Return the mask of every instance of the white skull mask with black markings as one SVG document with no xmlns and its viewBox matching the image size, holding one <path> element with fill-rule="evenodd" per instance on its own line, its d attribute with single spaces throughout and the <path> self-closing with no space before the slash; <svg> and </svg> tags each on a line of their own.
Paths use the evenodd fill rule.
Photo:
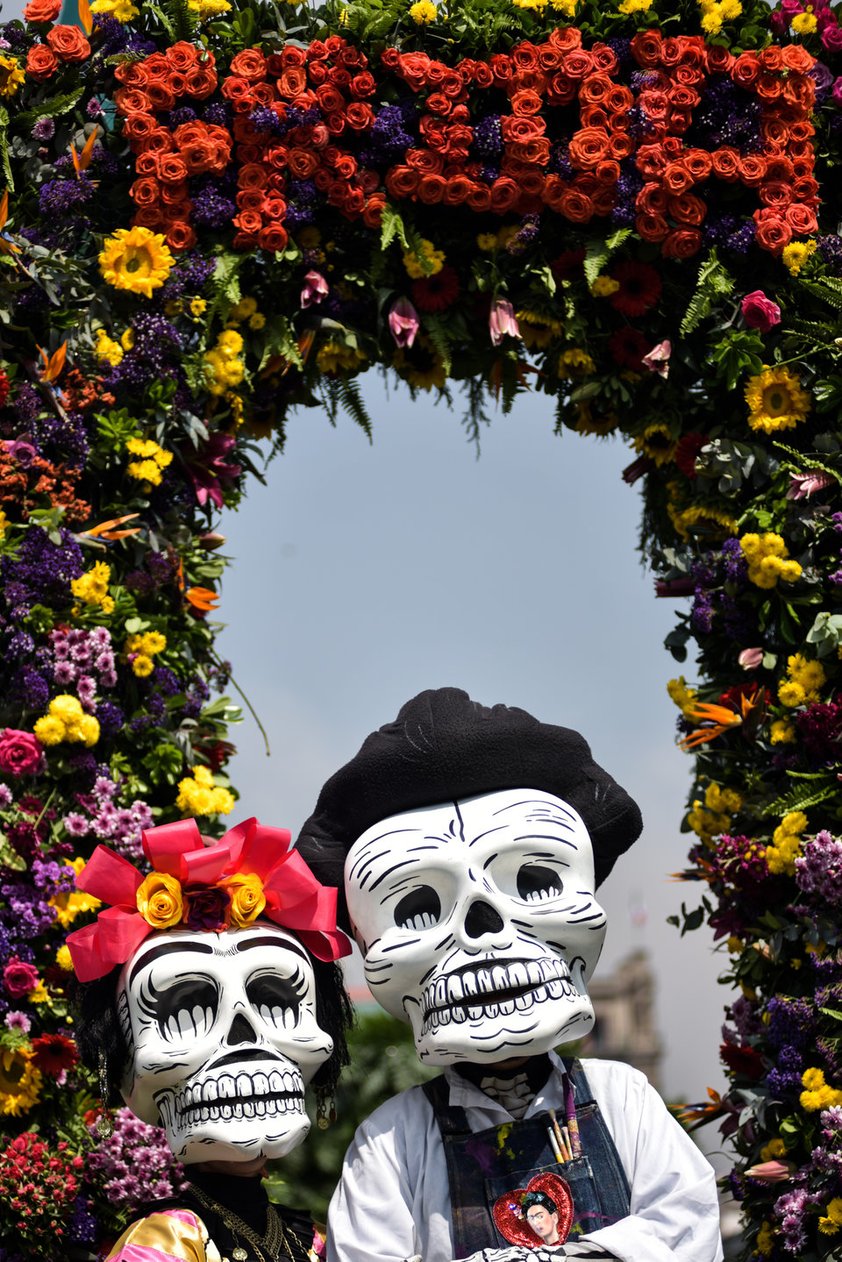
<svg viewBox="0 0 842 1262">
<path fill-rule="evenodd" d="M 607 918 L 595 898 L 593 850 L 588 832 L 576 810 L 552 794 L 526 789 L 500 791 L 405 812 L 379 822 L 360 836 L 349 851 L 345 868 L 345 885 L 350 916 L 372 994 L 388 1012 L 411 1023 L 418 1054 L 425 1064 L 498 1063 L 516 1055 L 537 1054 L 587 1034 L 595 1019 L 586 987 L 603 945 Z"/>
<path fill-rule="evenodd" d="M 304 1086 L 332 1052 L 332 1038 L 317 1025 L 314 969 L 302 946 L 289 934 L 263 921 L 254 926 L 220 933 L 173 930 L 148 936 L 123 969 L 118 984 L 118 1011 L 131 1056 L 121 1092 L 128 1105 L 141 1120 L 164 1126 L 173 1153 L 184 1163 L 282 1157 L 305 1138 L 310 1124 L 304 1108 Z"/>
</svg>

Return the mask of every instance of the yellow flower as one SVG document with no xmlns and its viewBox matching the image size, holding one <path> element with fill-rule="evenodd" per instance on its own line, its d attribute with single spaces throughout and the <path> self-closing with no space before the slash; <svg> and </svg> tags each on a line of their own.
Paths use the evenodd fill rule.
<svg viewBox="0 0 842 1262">
<path fill-rule="evenodd" d="M 774 1231 L 772 1226 L 768 1221 L 764 1221 L 759 1230 L 756 1238 L 755 1245 L 756 1251 L 765 1257 L 770 1255 L 774 1246 Z"/>
<path fill-rule="evenodd" d="M 784 1142 L 781 1138 L 777 1137 L 771 1140 L 761 1149 L 760 1156 L 761 1163 L 784 1156 L 786 1152 L 786 1147 Z"/>
<path fill-rule="evenodd" d="M 127 23 L 139 15 L 140 10 L 133 5 L 130 0 L 94 0 L 90 7 L 92 13 L 112 18 L 123 24 Z"/>
<path fill-rule="evenodd" d="M 78 578 L 71 581 L 71 590 L 73 595 L 84 603 L 92 606 L 101 608 L 105 614 L 110 614 L 114 608 L 114 600 L 108 593 L 108 586 L 111 574 L 110 566 L 104 562 L 95 562 L 92 568 Z"/>
<path fill-rule="evenodd" d="M 115 366 L 121 362 L 124 354 L 123 349 L 120 344 L 109 337 L 104 328 L 99 327 L 95 334 L 97 340 L 94 349 L 94 354 L 100 362 Z"/>
<path fill-rule="evenodd" d="M 238 354 L 242 351 L 244 343 L 242 335 L 234 329 L 229 328 L 224 330 L 218 335 L 217 342 L 217 347 L 225 353 L 233 356 Z"/>
<path fill-rule="evenodd" d="M 797 581 L 802 573 L 802 566 L 797 562 L 790 559 L 786 545 L 782 537 L 775 532 L 767 532 L 762 535 L 750 532 L 740 538 L 741 549 L 748 563 L 748 579 L 759 587 L 765 589 L 775 588 L 779 580 L 791 583 Z"/>
<path fill-rule="evenodd" d="M 724 20 L 730 21 L 734 20 L 742 14 L 743 10 L 740 0 L 722 0 L 718 7 L 721 15 Z"/>
<path fill-rule="evenodd" d="M 37 1102 L 42 1084 L 42 1075 L 32 1062 L 32 1053 L 27 1049 L 19 1048 L 14 1050 L 8 1049 L 0 1049 L 0 1114 L 8 1116 L 17 1116 L 27 1111 Z"/>
<path fill-rule="evenodd" d="M 842 1092 L 831 1087 L 826 1083 L 823 1071 L 817 1068 L 809 1068 L 802 1073 L 802 1084 L 805 1089 L 800 1096 L 801 1106 L 808 1112 L 815 1112 L 842 1104 Z"/>
<path fill-rule="evenodd" d="M 142 653 L 138 653 L 131 661 L 132 672 L 139 678 L 144 678 L 149 676 L 152 672 L 154 668 L 154 663 L 151 657 Z"/>
<path fill-rule="evenodd" d="M 188 9 L 201 21 L 230 11 L 232 7 L 230 0 L 188 0 Z"/>
<path fill-rule="evenodd" d="M 556 337 L 562 333 L 562 325 L 557 319 L 529 309 L 518 309 L 516 315 L 522 339 L 528 349 L 543 349 Z"/>
<path fill-rule="evenodd" d="M 231 310 L 229 318 L 235 321 L 241 321 L 247 319 L 257 312 L 258 306 L 257 301 L 252 297 L 248 296 L 242 298 Z"/>
<path fill-rule="evenodd" d="M 229 814 L 235 803 L 235 799 L 229 790 L 215 785 L 211 771 L 207 766 L 194 767 L 193 776 L 182 779 L 178 785 L 177 807 L 185 816 L 200 816 L 218 814 Z"/>
<path fill-rule="evenodd" d="M 595 363 L 591 356 L 581 348 L 573 347 L 562 352 L 559 357 L 557 371 L 559 377 L 566 379 L 573 379 L 591 374 L 595 371 Z"/>
<path fill-rule="evenodd" d="M 816 241 L 792 241 L 789 245 L 785 245 L 781 253 L 784 266 L 788 268 L 791 276 L 797 276 L 808 259 L 814 255 L 818 247 Z"/>
<path fill-rule="evenodd" d="M 591 294 L 596 297 L 607 297 L 620 290 L 620 283 L 613 278 L 607 275 L 601 275 L 596 277 L 590 288 Z"/>
<path fill-rule="evenodd" d="M 231 898 L 231 922 L 241 928 L 248 926 L 259 916 L 266 904 L 262 881 L 256 873 L 245 874 L 239 873 L 220 882 L 221 886 L 228 891 Z"/>
<path fill-rule="evenodd" d="M 615 413 L 611 412 L 600 415 L 594 415 L 590 406 L 587 402 L 576 404 L 576 411 L 577 419 L 573 426 L 576 432 L 585 435 L 593 435 L 601 437 L 606 437 L 615 432 L 619 425 L 619 418 Z"/>
<path fill-rule="evenodd" d="M 477 235 L 476 242 L 478 249 L 482 252 L 487 253 L 491 253 L 497 249 L 497 233 L 482 233 Z"/>
<path fill-rule="evenodd" d="M 837 1197 L 830 1200 L 828 1205 L 826 1215 L 819 1218 L 819 1229 L 825 1234 L 831 1235 L 837 1233 L 842 1225 L 842 1198 Z M 793 29 L 796 23 L 793 21 Z M 808 16 L 806 14 L 797 16 Z"/>
<path fill-rule="evenodd" d="M 750 410 L 748 421 L 750 428 L 769 434 L 794 427 L 805 420 L 811 408 L 811 396 L 801 387 L 798 377 L 785 367 L 771 368 L 766 366 L 761 373 L 750 377 L 745 388 L 745 397 Z"/>
<path fill-rule="evenodd" d="M 55 958 L 55 963 L 62 971 L 69 972 L 73 972 L 73 963 L 69 948 L 65 943 L 57 950 Z"/>
<path fill-rule="evenodd" d="M 770 727 L 770 744 L 782 744 L 791 743 L 796 740 L 796 734 L 792 723 L 785 719 L 778 719 L 773 721 Z"/>
<path fill-rule="evenodd" d="M 437 249 L 432 242 L 426 239 L 421 239 L 418 253 L 412 250 L 403 253 L 403 264 L 409 276 L 414 279 L 437 274 L 441 271 L 446 259 L 445 253 Z"/>
<path fill-rule="evenodd" d="M 127 474 L 139 481 L 147 482 L 154 486 L 161 485 L 163 471 L 172 463 L 174 453 L 163 450 L 154 440 L 134 437 L 127 440 L 125 449 L 131 454 L 140 458 L 127 464 Z"/>
<path fill-rule="evenodd" d="M 36 722 L 33 729 L 37 738 L 45 745 L 54 745 L 63 741 L 84 743 L 89 748 L 98 742 L 100 733 L 99 721 L 93 716 L 85 713 L 78 699 L 68 694 L 63 694 L 50 701 L 47 714 Z"/>
<path fill-rule="evenodd" d="M 0 540 L 3 537 L 9 525 L 9 520 L 5 512 L 0 508 Z"/>
<path fill-rule="evenodd" d="M 134 346 L 135 341 L 133 328 L 129 327 L 121 334 L 120 343 L 124 351 L 130 351 Z"/>
<path fill-rule="evenodd" d="M 654 422 L 645 428 L 642 434 L 635 438 L 634 443 L 635 449 L 653 460 L 656 465 L 660 466 L 670 461 L 675 453 L 676 445 L 669 426 L 662 422 Z"/>
<path fill-rule="evenodd" d="M 258 331 L 264 328 L 266 324 L 266 318 L 261 312 L 257 312 L 248 319 L 248 328 L 253 331 Z"/>
<path fill-rule="evenodd" d="M 49 993 L 43 981 L 40 981 L 27 996 L 28 1003 L 39 1004 L 48 1003 L 50 998 Z"/>
<path fill-rule="evenodd" d="M 136 895 L 137 909 L 146 922 L 156 929 L 167 929 L 181 922 L 183 911 L 182 889 L 179 880 L 167 873 L 152 872 L 144 880 L 138 889 Z"/>
<path fill-rule="evenodd" d="M 724 788 L 715 782 L 710 782 L 707 787 L 703 799 L 696 799 L 687 817 L 688 826 L 705 842 L 729 829 L 733 817 L 742 807 L 742 798 L 736 790 Z"/>
<path fill-rule="evenodd" d="M 365 353 L 358 348 L 330 340 L 321 345 L 316 356 L 317 365 L 321 373 L 333 375 L 358 371 L 367 359 Z"/>
<path fill-rule="evenodd" d="M 6 55 L 0 55 L 0 96 L 9 97 L 14 96 L 25 81 L 25 72 L 15 57 Z"/>
<path fill-rule="evenodd" d="M 200 297 L 194 297 L 189 304 L 189 310 L 191 315 L 195 317 L 201 316 L 205 312 L 207 305 L 206 300 Z"/>
<path fill-rule="evenodd" d="M 692 710 L 697 697 L 697 691 L 688 687 L 684 677 L 680 676 L 667 682 L 667 692 L 674 704 L 688 717 L 693 717 Z"/>
<path fill-rule="evenodd" d="M 166 636 L 157 631 L 149 631 L 131 635 L 126 639 L 124 650 L 127 655 L 134 653 L 142 654 L 150 658 L 164 651 L 167 644 Z"/>
<path fill-rule="evenodd" d="M 410 352 L 399 349 L 394 356 L 393 364 L 397 372 L 413 387 L 426 390 L 435 388 L 443 389 L 446 381 L 446 375 L 444 363 L 429 338 L 422 333 L 416 340 Z"/>
<path fill-rule="evenodd" d="M 539 10 L 545 8 L 547 4 L 547 0 L 512 0 L 512 2 L 517 8 L 528 10 Z"/>
<path fill-rule="evenodd" d="M 574 18 L 576 11 L 576 0 L 550 0 L 551 6 L 555 10 L 561 12 L 566 18 Z"/>
<path fill-rule="evenodd" d="M 639 12 L 647 12 L 651 7 L 654 0 L 621 0 L 619 7 L 619 12 L 627 15 Z"/>
<path fill-rule="evenodd" d="M 807 817 L 801 811 L 788 813 L 773 833 L 772 843 L 766 847 L 765 856 L 768 869 L 773 874 L 795 876 L 795 860 L 799 856 L 801 836 L 807 826 Z"/>
<path fill-rule="evenodd" d="M 812 34 L 817 28 L 818 23 L 814 14 L 809 10 L 797 14 L 793 17 L 790 23 L 791 28 L 796 34 L 803 35 Z"/>
<path fill-rule="evenodd" d="M 97 910 L 101 905 L 100 901 L 91 895 L 75 889 L 71 891 L 58 893 L 49 900 L 49 905 L 55 909 L 57 922 L 65 929 L 69 928 L 79 915 L 85 913 Z M 65 861 L 67 866 L 71 867 L 78 876 L 85 866 L 86 861 L 80 856 L 71 861 Z M 62 950 L 66 950 L 68 960 L 70 951 L 66 948 L 60 948 L 59 955 Z M 56 960 L 60 963 L 58 954 Z M 67 967 L 63 963 L 60 967 Z M 71 963 L 68 967 L 73 968 Z"/>
<path fill-rule="evenodd" d="M 691 532 L 702 535 L 720 538 L 725 534 L 735 534 L 738 528 L 737 520 L 723 510 L 710 505 L 692 505 L 680 510 L 671 504 L 667 504 L 667 512 L 678 534 L 685 539 L 689 539 Z"/>
<path fill-rule="evenodd" d="M 437 16 L 437 10 L 435 5 L 428 0 L 416 0 L 416 3 L 412 4 L 409 9 L 409 14 L 413 21 L 418 25 L 429 24 L 435 21 Z"/>
<path fill-rule="evenodd" d="M 164 284 L 174 263 L 174 258 L 166 244 L 164 236 L 142 226 L 137 226 L 130 229 L 120 228 L 110 237 L 105 240 L 103 249 L 99 256 L 100 270 L 106 282 L 116 288 L 150 298 L 153 291 Z"/>
<path fill-rule="evenodd" d="M 778 698 L 781 704 L 791 709 L 804 704 L 820 701 L 820 690 L 826 682 L 826 672 L 820 662 L 808 659 L 801 653 L 790 655 L 787 661 L 787 678 L 778 685 Z"/>
</svg>

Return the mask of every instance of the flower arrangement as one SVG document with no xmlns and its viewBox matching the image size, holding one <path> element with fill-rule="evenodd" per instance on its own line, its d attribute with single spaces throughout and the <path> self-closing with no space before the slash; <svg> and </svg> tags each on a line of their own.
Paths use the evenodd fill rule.
<svg viewBox="0 0 842 1262">
<path fill-rule="evenodd" d="M 92 929 L 99 896 L 79 873 L 103 841 L 135 872 L 125 911 L 147 927 L 193 906 L 181 876 L 139 873 L 142 831 L 193 816 L 214 836 L 236 800 L 225 774 L 234 709 L 219 693 L 230 673 L 213 648 L 224 558 L 213 515 L 237 504 L 262 455 L 282 450 L 286 419 L 296 407 L 319 405 L 370 427 L 357 378 L 374 364 L 416 390 L 463 391 L 468 429 L 477 436 L 492 398 L 507 408 L 527 388 L 552 397 L 557 426 L 588 435 L 623 434 L 634 452 L 624 478 L 643 489 L 642 545 L 661 596 L 691 599 L 666 644 L 680 663 L 697 644 L 696 679 L 671 682 L 681 741 L 696 767 L 684 828 L 694 837 L 685 878 L 704 888 L 701 903 L 675 917 L 683 932 L 708 921 L 723 946 L 734 986 L 722 1052 L 732 1086 L 694 1114 L 720 1120 L 736 1152 L 732 1184 L 744 1207 L 746 1259 L 838 1257 L 842 1227 L 840 850 L 842 526 L 838 347 L 842 254 L 836 185 L 842 139 L 842 29 L 836 7 L 794 0 L 484 0 L 356 0 L 301 7 L 258 0 L 81 0 L 78 26 L 59 21 L 59 0 L 29 0 L 23 20 L 0 25 L 0 628 L 3 649 L 0 712 L 0 1107 L 12 1136 L 0 1160 L 0 1177 L 29 1162 L 42 1189 L 51 1158 L 71 1167 L 49 1223 L 82 1257 L 116 1226 L 101 1179 L 103 1148 L 89 1128 L 92 1098 L 68 1033 L 66 930 Z M 27 1257 L 51 1256 L 40 1217 L 21 1245 Z M 18 1212 L 0 1197 L 0 1223 L 21 1234 Z M 214 886 L 215 914 L 231 914 L 231 894 Z"/>
</svg>

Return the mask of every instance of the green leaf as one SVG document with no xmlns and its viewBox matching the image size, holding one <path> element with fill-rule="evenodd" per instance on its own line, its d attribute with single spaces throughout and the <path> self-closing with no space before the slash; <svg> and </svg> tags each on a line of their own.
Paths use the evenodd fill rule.
<svg viewBox="0 0 842 1262">
<path fill-rule="evenodd" d="M 731 294 L 734 288 L 734 280 L 719 260 L 715 248 L 701 264 L 695 290 L 691 298 L 680 327 L 681 334 L 686 335 L 691 332 L 709 315 L 716 300 Z"/>
<path fill-rule="evenodd" d="M 387 203 L 383 209 L 381 221 L 381 240 L 380 245 L 381 251 L 385 251 L 395 238 L 399 239 L 405 250 L 409 249 L 406 230 L 401 215 L 391 204 Z"/>
<path fill-rule="evenodd" d="M 40 117 L 59 115 L 70 111 L 76 104 L 85 92 L 84 86 L 69 92 L 49 99 L 39 103 L 38 106 L 15 115 L 14 124 L 15 130 L 22 130 L 30 128 Z M 8 114 L 5 120 L 8 124 Z M 6 114 L 5 109 L 1 113 Z"/>
<path fill-rule="evenodd" d="M 631 234 L 631 229 L 623 228 L 618 230 L 605 239 L 600 238 L 592 239 L 587 243 L 584 264 L 585 275 L 588 285 L 592 286 L 610 257 Z"/>
<path fill-rule="evenodd" d="M 8 191 L 13 192 L 15 186 L 9 158 L 7 131 L 9 120 L 8 112 L 4 107 L 0 107 L 0 162 Z"/>
</svg>

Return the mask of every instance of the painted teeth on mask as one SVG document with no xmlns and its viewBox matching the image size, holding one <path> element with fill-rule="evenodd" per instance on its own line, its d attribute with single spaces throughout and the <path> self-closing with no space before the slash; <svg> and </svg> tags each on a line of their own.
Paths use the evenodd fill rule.
<svg viewBox="0 0 842 1262">
<path fill-rule="evenodd" d="M 560 959 L 549 958 L 536 961 L 515 961 L 509 964 L 491 964 L 473 969 L 466 969 L 435 979 L 428 985 L 422 1000 L 422 1031 L 427 1033 L 449 1023 L 457 1023 L 525 1011 L 548 998 L 578 997 L 578 992 L 572 982 L 566 964 Z"/>
<path fill-rule="evenodd" d="M 266 1117 L 281 1113 L 300 1113 L 303 1109 L 303 1084 L 299 1074 L 291 1071 L 272 1070 L 268 1073 L 260 1070 L 252 1076 L 242 1072 L 236 1075 L 225 1074 L 185 1088 L 174 1098 L 164 1095 L 159 1103 L 164 1125 L 173 1123 L 173 1110 L 182 1125 L 219 1119 Z"/>
</svg>

